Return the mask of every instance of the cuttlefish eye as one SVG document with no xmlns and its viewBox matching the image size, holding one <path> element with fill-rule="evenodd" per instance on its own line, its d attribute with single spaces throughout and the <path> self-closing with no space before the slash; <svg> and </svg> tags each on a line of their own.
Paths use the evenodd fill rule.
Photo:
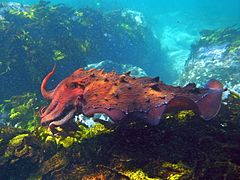
<svg viewBox="0 0 240 180">
<path fill-rule="evenodd" d="M 73 83 L 70 83 L 66 86 L 70 89 L 74 89 L 79 87 L 79 84 L 76 82 L 71 82 Z"/>
<path fill-rule="evenodd" d="M 70 82 L 72 83 L 67 84 L 67 88 L 71 89 L 72 90 L 78 88 L 84 89 L 85 88 L 84 85 L 80 84 L 82 83 L 74 82 Z"/>
</svg>

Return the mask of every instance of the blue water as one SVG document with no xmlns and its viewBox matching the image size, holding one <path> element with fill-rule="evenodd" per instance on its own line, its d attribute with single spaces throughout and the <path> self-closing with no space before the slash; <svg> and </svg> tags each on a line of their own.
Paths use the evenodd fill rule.
<svg viewBox="0 0 240 180">
<path fill-rule="evenodd" d="M 148 23 L 161 43 L 163 49 L 167 52 L 169 61 L 174 65 L 172 71 L 175 76 L 177 76 L 182 72 L 185 62 L 189 55 L 191 44 L 199 38 L 199 31 L 206 29 L 213 29 L 231 26 L 233 25 L 240 24 L 240 0 L 200 0 L 167 0 L 169 1 L 161 0 L 86 0 L 53 0 L 49 2 L 55 4 L 62 3 L 75 8 L 86 7 L 90 7 L 106 11 L 121 9 L 129 9 L 142 12 L 147 19 Z M 29 0 L 24 0 L 20 1 L 15 1 L 26 4 L 34 4 L 39 1 Z M 172 78 L 168 80 L 166 77 L 161 77 L 166 81 L 173 82 Z M 10 1 L 2 1 L 6 3 Z"/>
</svg>

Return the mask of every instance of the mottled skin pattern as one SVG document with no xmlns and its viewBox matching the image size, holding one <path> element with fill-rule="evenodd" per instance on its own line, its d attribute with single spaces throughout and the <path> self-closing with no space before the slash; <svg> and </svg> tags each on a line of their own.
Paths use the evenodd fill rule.
<svg viewBox="0 0 240 180">
<path fill-rule="evenodd" d="M 197 113 L 204 119 L 210 119 L 216 115 L 220 108 L 223 87 L 221 83 L 215 80 L 212 80 L 208 82 L 205 88 L 196 88 L 195 84 L 189 84 L 184 87 L 176 87 L 164 84 L 163 82 L 159 81 L 159 78 L 151 78 L 147 77 L 139 78 L 132 77 L 127 73 L 119 75 L 114 72 L 107 73 L 102 70 L 90 69 L 92 70 L 84 70 L 81 68 L 77 70 L 70 76 L 63 80 L 54 90 L 48 91 L 46 89 L 46 84 L 48 80 L 55 72 L 55 67 L 44 79 L 41 88 L 41 92 L 46 99 L 51 100 L 49 107 L 41 109 L 41 124 L 49 124 L 50 128 L 62 125 L 74 117 L 74 115 L 82 113 L 87 116 L 92 116 L 96 113 L 105 113 L 115 122 L 123 121 L 130 118 L 135 119 L 143 119 L 150 124 L 157 125 L 161 119 L 162 115 L 167 112 L 176 111 L 186 109 L 190 109 Z"/>
</svg>

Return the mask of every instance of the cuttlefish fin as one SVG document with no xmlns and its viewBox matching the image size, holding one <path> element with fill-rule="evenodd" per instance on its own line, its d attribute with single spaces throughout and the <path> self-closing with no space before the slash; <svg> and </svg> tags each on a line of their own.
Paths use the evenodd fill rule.
<svg viewBox="0 0 240 180">
<path fill-rule="evenodd" d="M 206 84 L 206 88 L 208 89 L 208 92 L 202 96 L 203 97 L 196 102 L 196 103 L 200 112 L 200 115 L 203 119 L 208 120 L 209 120 L 216 116 L 216 115 L 219 111 L 221 107 L 222 94 L 224 90 L 223 87 L 223 86 L 219 81 L 215 80 L 211 80 Z"/>
<path fill-rule="evenodd" d="M 149 111 L 147 119 L 147 123 L 151 125 L 158 125 L 160 121 L 162 118 L 162 116 L 166 108 L 166 107 L 165 103 L 164 105 L 157 107 L 154 108 Z"/>
<path fill-rule="evenodd" d="M 156 125 L 159 124 L 160 120 L 162 119 L 162 115 L 165 113 L 175 112 L 183 110 L 192 110 L 197 113 L 199 113 L 199 110 L 195 102 L 189 98 L 187 97 L 182 96 L 178 96 L 172 99 L 168 102 L 167 103 L 160 106 L 154 108 L 149 111 L 148 116 L 148 123 L 152 125 Z"/>
<path fill-rule="evenodd" d="M 164 113 L 174 112 L 182 110 L 192 110 L 201 116 L 204 120 L 209 120 L 216 116 L 216 115 L 219 111 L 221 107 L 222 94 L 224 90 L 222 85 L 219 81 L 215 80 L 210 80 L 206 85 L 207 92 L 202 96 L 199 100 L 195 101 L 188 97 L 184 96 L 177 96 L 173 98 L 169 101 L 162 105 L 154 108 L 149 111 L 147 120 L 149 124 L 154 125 L 158 125 Z"/>
</svg>

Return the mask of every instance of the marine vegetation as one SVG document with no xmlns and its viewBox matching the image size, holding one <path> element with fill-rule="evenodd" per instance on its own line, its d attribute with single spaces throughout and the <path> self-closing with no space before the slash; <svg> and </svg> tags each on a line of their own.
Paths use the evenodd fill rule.
<svg viewBox="0 0 240 180">
<path fill-rule="evenodd" d="M 240 86 L 239 82 L 240 70 L 240 29 L 235 26 L 226 28 L 213 30 L 203 30 L 200 37 L 199 41 L 192 45 L 191 53 L 188 60 L 185 65 L 185 69 L 181 78 L 180 83 L 182 85 L 188 82 L 194 82 L 200 85 L 209 78 L 218 79 L 229 88 L 233 91 L 240 93 Z"/>
<path fill-rule="evenodd" d="M 77 114 L 83 114 L 86 116 L 92 116 L 96 113 L 103 113 L 110 117 L 111 120 L 115 122 L 121 122 L 130 119 L 144 119 L 148 124 L 158 125 L 164 113 L 180 110 L 190 109 L 197 113 L 203 118 L 208 120 L 214 117 L 218 112 L 220 108 L 223 89 L 223 85 L 218 80 L 212 80 L 208 82 L 205 88 L 196 88 L 196 84 L 189 84 L 183 88 L 167 85 L 160 81 L 158 77 L 154 78 L 142 77 L 144 78 L 137 78 L 129 76 L 130 72 L 120 75 L 119 75 L 114 72 L 107 73 L 102 70 L 93 69 L 85 70 L 81 68 L 77 70 L 71 75 L 59 83 L 56 88 L 50 91 L 45 90 L 48 81 L 55 71 L 56 66 L 54 66 L 53 70 L 42 80 L 41 91 L 44 98 L 51 101 L 50 105 L 41 109 L 41 123 L 44 125 L 48 125 L 53 132 L 55 131 L 55 127 L 65 124 Z"/>
<path fill-rule="evenodd" d="M 39 86 L 41 74 L 44 70 L 44 66 L 48 66 L 55 61 L 66 60 L 65 62 L 71 60 L 72 63 L 78 59 L 82 59 L 77 63 L 84 65 L 84 58 L 82 58 L 81 49 L 77 47 L 79 42 L 74 41 L 75 36 L 71 34 L 70 30 L 74 25 L 73 21 L 68 17 L 75 13 L 71 9 L 61 5 L 51 6 L 46 1 L 40 1 L 40 3 L 32 6 L 21 6 L 18 8 L 9 8 L 2 14 L 2 18 L 0 22 L 2 26 L 0 30 L 1 44 L 1 53 L 0 58 L 1 64 L 1 83 L 4 83 L 12 77 L 8 84 L 1 88 L 1 94 L 5 94 L 1 97 L 8 97 L 11 95 L 19 94 L 26 91 L 36 90 Z M 25 86 L 21 84 L 21 79 L 25 79 Z M 12 92 L 6 92 L 11 86 Z M 8 8 L 7 4 L 1 9 Z M 71 48 L 71 51 L 67 50 Z M 63 61 L 61 65 L 64 65 Z M 16 77 L 15 74 L 19 74 Z"/>
<path fill-rule="evenodd" d="M 141 121 L 137 121 L 119 125 L 108 129 L 99 123 L 91 128 L 87 128 L 80 124 L 77 124 L 76 129 L 68 131 L 64 130 L 62 136 L 54 135 L 47 129 L 43 127 L 37 127 L 32 132 L 21 129 L 6 127 L 0 127 L 0 179 L 73 179 L 77 177 L 81 179 L 149 179 L 149 180 L 162 179 L 233 179 L 240 176 L 240 159 L 239 155 L 240 147 L 239 141 L 240 135 L 240 97 L 236 94 L 231 93 L 228 99 L 224 100 L 219 114 L 211 121 L 203 121 L 198 115 L 192 115 L 183 121 L 182 119 L 177 120 L 174 116 L 168 115 L 158 126 L 150 126 L 145 124 Z"/>
<path fill-rule="evenodd" d="M 89 8 L 73 9 L 62 4 L 57 5 L 53 5 L 46 1 L 41 1 L 37 4 L 29 6 L 16 3 L 0 3 L 0 40 L 1 44 L 0 49 L 0 83 L 8 82 L 5 86 L 0 88 L 1 97 L 8 97 L 25 92 L 33 91 L 37 92 L 41 82 L 41 78 L 53 64 L 57 63 L 62 70 L 59 80 L 69 74 L 79 66 L 83 67 L 90 63 L 95 63 L 104 60 L 111 60 L 120 63 L 128 63 L 139 66 L 143 66 L 147 69 L 161 57 L 162 53 L 159 41 L 155 37 L 153 33 L 146 23 L 142 14 L 131 11 L 122 10 L 104 13 L 99 10 L 95 10 Z M 146 60 L 151 63 L 146 65 Z M 163 62 L 160 66 L 165 66 Z M 24 78 L 24 84 L 21 82 Z M 5 91 L 11 88 L 11 91 Z"/>
<path fill-rule="evenodd" d="M 8 126 L 20 128 L 24 129 L 33 130 L 39 123 L 38 110 L 39 112 L 38 107 L 42 104 L 40 100 L 41 99 L 38 99 L 35 93 L 25 93 L 25 94 L 17 96 L 13 96 L 9 99 L 4 101 L 4 102 L 0 108 L 0 114 L 5 114 L 5 116 L 2 121 L 3 124 Z"/>
</svg>

